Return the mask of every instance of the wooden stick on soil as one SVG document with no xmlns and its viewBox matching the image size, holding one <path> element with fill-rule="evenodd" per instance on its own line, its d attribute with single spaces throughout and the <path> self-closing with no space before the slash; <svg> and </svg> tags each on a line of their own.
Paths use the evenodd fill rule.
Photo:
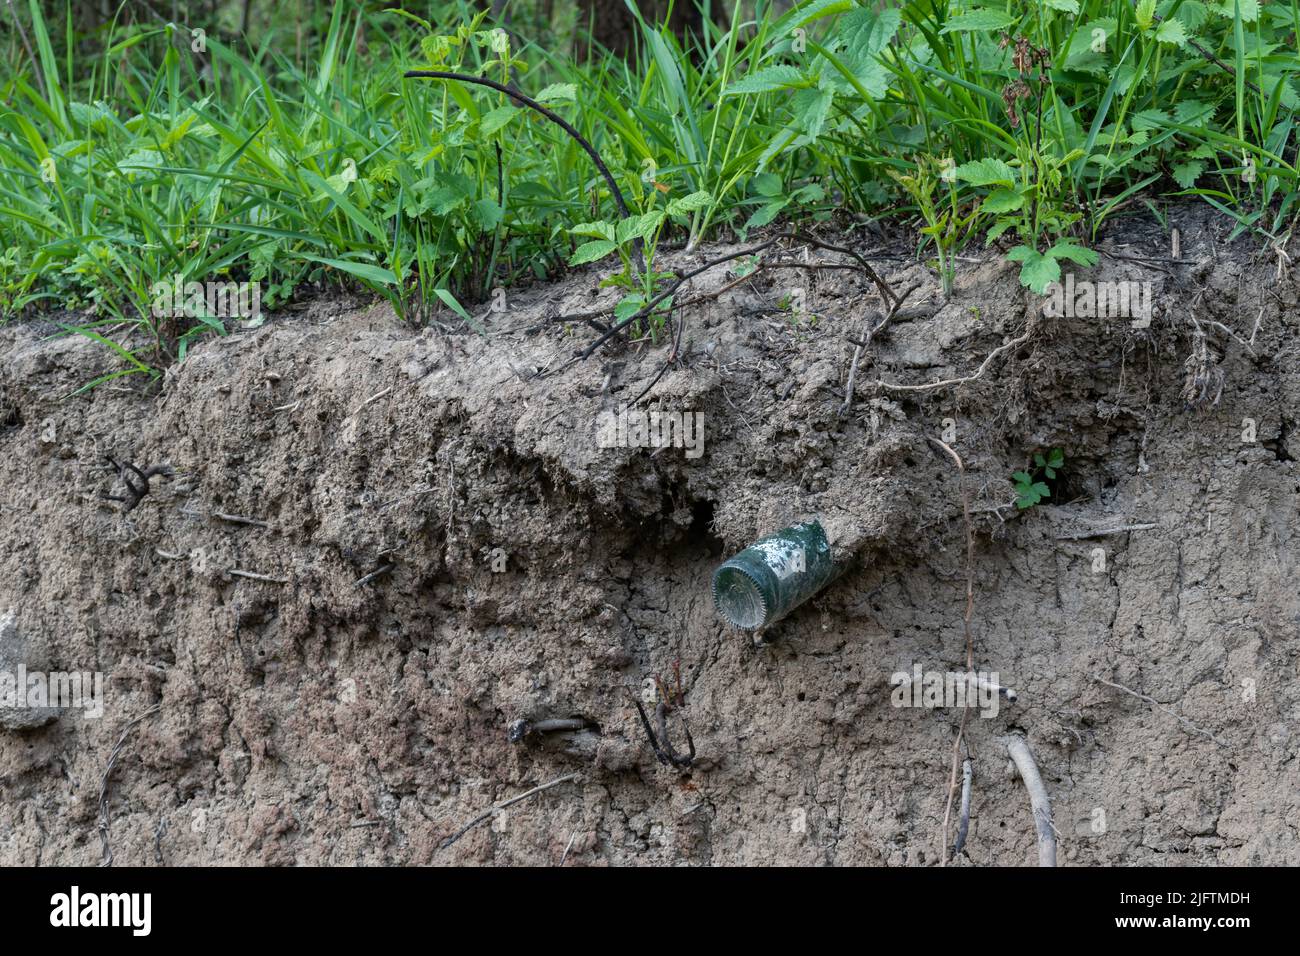
<svg viewBox="0 0 1300 956">
<path fill-rule="evenodd" d="M 877 313 L 873 310 L 868 313 L 865 334 L 860 342 L 855 343 L 855 350 L 852 357 L 846 387 L 845 400 L 839 411 L 839 416 L 843 418 L 851 409 L 855 394 L 857 368 L 863 352 L 870 347 L 873 337 L 887 326 L 908 297 L 919 287 L 918 283 L 911 286 L 895 299 L 882 320 L 876 323 L 875 318 Z"/>
<path fill-rule="evenodd" d="M 915 392 L 928 391 L 954 385 L 968 384 L 980 379 L 996 357 L 1004 353 L 1015 349 L 1029 340 L 1030 332 L 1026 332 L 996 349 L 986 357 L 976 372 L 968 376 L 942 380 L 918 385 L 892 384 L 879 379 L 876 386 L 890 391 L 901 392 L 911 391 Z"/>
<path fill-rule="evenodd" d="M 953 850 L 954 857 L 959 855 L 964 847 L 969 829 L 971 802 L 971 792 L 973 776 L 973 768 L 971 759 L 968 755 L 964 760 L 962 766 L 962 775 L 963 779 L 961 797 L 960 820 Z"/>
<path fill-rule="evenodd" d="M 155 704 L 127 723 L 111 752 L 101 780 L 98 799 L 99 821 L 98 829 L 101 841 L 102 857 L 100 866 L 110 868 L 113 864 L 113 855 L 109 839 L 111 819 L 109 804 L 109 782 L 114 769 L 132 729 L 146 719 L 160 712 L 161 704 Z"/>
<path fill-rule="evenodd" d="M 1051 814 L 1050 800 L 1032 755 L 1023 737 L 1014 734 L 1005 740 L 1008 752 L 1029 792 L 1038 843 L 1039 867 L 1056 867 L 1056 840 Z"/>
<path fill-rule="evenodd" d="M 448 848 L 473 828 L 491 818 L 494 814 L 511 806 L 559 785 L 576 779 L 580 775 L 576 772 L 562 776 L 495 805 L 478 815 L 451 837 L 443 841 L 439 848 L 444 849 Z"/>
<path fill-rule="evenodd" d="M 966 544 L 966 604 L 963 619 L 963 627 L 966 644 L 966 665 L 968 673 L 974 673 L 974 649 L 971 621 L 973 612 L 974 544 L 968 491 L 966 486 L 964 465 L 959 455 L 947 443 L 927 435 L 928 440 L 938 446 L 951 458 L 958 470 Z M 957 791 L 957 777 L 961 748 L 964 741 L 971 708 L 970 695 L 967 693 L 960 728 L 953 747 L 948 794 L 941 834 L 940 865 L 945 867 L 949 856 L 948 835 L 954 799 Z M 968 811 L 970 795 L 966 794 L 962 800 Z M 961 840 L 964 842 L 964 826 Z"/>
</svg>

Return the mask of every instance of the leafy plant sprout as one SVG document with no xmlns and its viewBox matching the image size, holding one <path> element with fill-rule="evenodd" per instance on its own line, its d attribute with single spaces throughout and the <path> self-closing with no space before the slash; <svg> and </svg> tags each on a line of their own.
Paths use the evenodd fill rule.
<svg viewBox="0 0 1300 956">
<path fill-rule="evenodd" d="M 1034 453 L 1032 466 L 1027 470 L 1013 472 L 1012 479 L 1016 493 L 1016 507 L 1022 510 L 1035 506 L 1051 495 L 1050 486 L 1042 479 L 1055 480 L 1059 470 L 1063 467 L 1065 459 L 1062 449 L 1054 448 L 1045 455 L 1040 452 Z"/>
</svg>

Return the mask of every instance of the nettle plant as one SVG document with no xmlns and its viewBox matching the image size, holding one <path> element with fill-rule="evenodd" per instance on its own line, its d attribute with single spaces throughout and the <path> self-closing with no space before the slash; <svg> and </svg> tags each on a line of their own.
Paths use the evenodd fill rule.
<svg viewBox="0 0 1300 956">
<path fill-rule="evenodd" d="M 980 212 L 979 207 L 960 203 L 955 183 L 957 172 L 950 159 L 941 162 L 929 157 L 917 157 L 915 172 L 909 176 L 890 170 L 892 177 L 914 201 L 925 223 L 920 232 L 934 243 L 936 254 L 935 267 L 940 277 L 942 292 L 945 298 L 951 295 L 955 276 L 955 258 L 957 251 L 968 239 Z M 946 184 L 946 194 L 936 202 L 935 193 L 941 188 L 940 183 Z"/>
<path fill-rule="evenodd" d="M 670 222 L 686 227 L 692 214 L 709 206 L 713 200 L 708 192 L 700 190 L 669 201 L 661 208 L 658 201 L 670 187 L 657 182 L 648 195 L 649 208 L 638 215 L 631 215 L 616 221 L 598 221 L 583 223 L 569 229 L 569 234 L 589 240 L 576 248 L 569 260 L 571 266 L 599 261 L 617 252 L 622 264 L 622 271 L 602 281 L 601 286 L 621 288 L 626 292 L 614 310 L 615 319 L 622 322 L 645 308 L 655 296 L 660 282 L 672 277 L 672 273 L 657 272 L 654 267 L 655 252 L 664 230 Z M 672 296 L 659 303 L 649 319 L 649 327 L 652 334 L 662 327 L 665 316 L 672 308 Z M 644 268 L 637 253 L 639 249 L 644 253 Z"/>
<path fill-rule="evenodd" d="M 1017 496 L 1016 507 L 1023 510 L 1037 505 L 1045 499 L 1051 497 L 1051 490 L 1045 480 L 1054 480 L 1066 461 L 1063 452 L 1060 448 L 1053 448 L 1045 455 L 1040 452 L 1034 454 L 1032 466 L 1027 470 L 1017 471 L 1011 476 Z"/>
<path fill-rule="evenodd" d="M 981 203 L 981 211 L 994 217 L 985 242 L 990 244 L 1011 230 L 1021 241 L 1007 252 L 1008 259 L 1021 264 L 1020 282 L 1040 295 L 1061 278 L 1060 261 L 1068 260 L 1089 268 L 1097 263 L 1097 254 L 1071 240 L 1066 233 L 1082 216 L 1065 208 L 1063 186 L 1071 164 L 1086 154 L 1079 148 L 1064 154 L 1043 142 L 1044 107 L 1047 100 L 1056 98 L 1051 86 L 1051 52 L 1030 42 L 1026 37 L 1001 34 L 1000 49 L 1012 48 L 1012 63 L 1017 75 L 1002 88 L 1001 96 L 1010 126 L 1016 137 L 1015 158 L 1010 162 L 990 157 L 957 166 L 954 177 L 974 187 L 994 187 Z"/>
</svg>

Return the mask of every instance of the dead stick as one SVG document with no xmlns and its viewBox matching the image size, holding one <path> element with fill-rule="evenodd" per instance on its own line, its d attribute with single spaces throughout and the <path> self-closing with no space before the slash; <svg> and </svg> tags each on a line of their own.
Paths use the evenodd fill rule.
<svg viewBox="0 0 1300 956">
<path fill-rule="evenodd" d="M 269 528 L 269 523 L 263 520 L 220 512 L 214 512 L 214 517 L 218 519 L 229 523 L 254 526 L 265 528 Z"/>
<path fill-rule="evenodd" d="M 231 576 L 269 583 L 284 584 L 290 583 L 287 578 L 280 578 L 239 569 L 228 569 L 227 574 Z"/>
<path fill-rule="evenodd" d="M 392 571 L 395 565 L 391 563 L 387 563 L 376 570 L 362 577 L 354 583 L 354 587 L 361 587 Z"/>
<path fill-rule="evenodd" d="M 966 644 L 966 664 L 968 672 L 974 672 L 974 649 L 971 622 L 973 611 L 973 588 L 974 572 L 973 568 L 974 546 L 968 491 L 966 487 L 964 463 L 953 448 L 941 440 L 928 436 L 928 440 L 938 446 L 951 458 L 958 470 L 966 543 L 966 604 L 963 619 L 963 627 Z M 969 695 L 966 699 L 958 735 L 954 741 L 948 793 L 941 835 L 941 866 L 945 866 L 948 858 L 948 832 L 954 798 L 957 788 L 957 774 L 960 747 L 963 743 L 971 709 Z"/>
<path fill-rule="evenodd" d="M 1039 862 L 1039 867 L 1056 867 L 1056 841 L 1051 814 L 1050 800 L 1032 755 L 1023 737 L 1014 734 L 1005 740 L 1009 754 L 1029 792 L 1037 837 Z"/>
<path fill-rule="evenodd" d="M 1132 524 L 1111 528 L 1071 533 L 1057 536 L 1056 541 L 1072 541 L 1114 534 L 1156 529 L 1158 525 L 1154 523 Z"/>
<path fill-rule="evenodd" d="M 971 796 L 973 773 L 972 761 L 969 756 L 963 761 L 962 770 L 963 777 L 960 821 L 953 850 L 953 857 L 960 855 L 965 844 L 969 829 Z"/>
<path fill-rule="evenodd" d="M 879 379 L 876 384 L 880 387 L 892 391 L 927 391 L 953 385 L 968 384 L 981 378 L 984 373 L 992 362 L 994 358 L 1027 342 L 1029 338 L 1028 331 L 995 350 L 987 356 L 977 371 L 971 375 L 963 377 L 938 381 L 920 385 L 904 385 L 888 383 Z"/>
<path fill-rule="evenodd" d="M 563 867 L 568 857 L 570 851 L 575 841 L 579 831 L 579 828 L 575 828 L 573 831 L 560 860 L 558 866 Z"/>
<path fill-rule="evenodd" d="M 524 793 L 495 805 L 473 819 L 459 831 L 441 844 L 440 849 L 447 849 L 470 830 L 490 818 L 496 813 L 522 801 L 561 784 L 575 779 L 580 775 L 575 772 L 560 777 L 532 789 Z"/>
<path fill-rule="evenodd" d="M 144 720 L 160 711 L 161 705 L 155 704 L 137 717 L 127 723 L 111 752 L 100 786 L 98 804 L 100 819 L 98 828 L 101 840 L 102 852 L 101 866 L 110 868 L 113 864 L 113 855 L 109 840 L 111 818 L 108 803 L 108 789 L 110 778 L 130 732 L 133 728 Z"/>
</svg>

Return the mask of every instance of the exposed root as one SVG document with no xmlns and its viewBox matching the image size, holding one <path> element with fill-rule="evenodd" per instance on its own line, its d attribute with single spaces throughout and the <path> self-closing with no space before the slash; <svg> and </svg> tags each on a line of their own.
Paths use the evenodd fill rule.
<svg viewBox="0 0 1300 956">
<path fill-rule="evenodd" d="M 1189 730 L 1210 740 L 1220 746 L 1229 747 L 1228 743 L 1211 732 L 1192 723 L 1184 718 L 1168 707 L 1148 696 L 1132 690 L 1124 686 L 1093 675 L 1092 679 L 1097 682 L 1128 694 L 1173 717 L 1182 725 Z"/>
<path fill-rule="evenodd" d="M 962 775 L 963 779 L 961 797 L 960 820 L 956 838 L 953 849 L 953 858 L 959 856 L 963 850 L 968 833 L 970 820 L 971 798 L 973 775 L 973 768 L 972 761 L 968 753 L 962 764 Z"/>
<path fill-rule="evenodd" d="M 490 819 L 493 815 L 514 805 L 561 784 L 577 779 L 580 775 L 575 772 L 560 777 L 527 791 L 524 793 L 496 804 L 473 819 L 452 836 L 443 841 L 440 845 L 440 849 L 447 849 L 473 828 Z"/>
<path fill-rule="evenodd" d="M 851 411 L 855 395 L 856 374 L 861 355 L 870 347 L 873 337 L 887 326 L 907 299 L 921 285 L 917 282 L 897 297 L 883 318 L 879 322 L 875 322 L 876 312 L 868 312 L 866 332 L 862 340 L 855 342 L 855 349 L 851 362 L 846 387 L 845 399 L 838 416 L 843 417 Z"/>
<path fill-rule="evenodd" d="M 969 673 L 974 673 L 974 648 L 971 621 L 973 613 L 974 543 L 968 490 L 966 486 L 964 465 L 961 458 L 952 447 L 939 439 L 927 436 L 929 441 L 941 448 L 951 459 L 958 468 L 966 544 L 966 605 L 963 617 L 963 629 L 966 642 L 966 668 Z M 957 788 L 957 775 L 961 748 L 965 742 L 971 707 L 970 695 L 967 695 L 957 738 L 954 742 L 947 800 L 942 828 L 940 866 L 946 866 L 948 859 L 948 835 L 953 803 Z M 964 844 L 964 832 L 961 839 Z"/>
<path fill-rule="evenodd" d="M 1089 530 L 1058 535 L 1056 541 L 1074 541 L 1117 534 L 1156 529 L 1160 526 L 1155 523 L 1141 523 L 1118 526 L 1106 529 Z"/>
<path fill-rule="evenodd" d="M 160 711 L 162 705 L 156 704 L 127 723 L 110 754 L 100 785 L 98 801 L 99 819 L 98 829 L 101 841 L 102 854 L 101 867 L 110 867 L 114 864 L 110 842 L 109 784 L 111 775 L 124 748 L 126 740 L 133 728 L 144 720 Z"/>
<path fill-rule="evenodd" d="M 898 392 L 924 392 L 955 385 L 969 384 L 981 378 L 990 366 L 995 358 L 1026 343 L 1030 337 L 1030 331 L 1026 332 L 996 349 L 985 358 L 976 372 L 968 376 L 944 380 L 918 385 L 893 384 L 878 379 L 875 385 L 886 390 Z"/>
<path fill-rule="evenodd" d="M 575 352 L 574 359 L 564 365 L 562 369 L 589 358 L 602 345 L 632 325 L 652 315 L 660 305 L 671 297 L 688 281 L 716 267 L 746 256 L 755 255 L 785 240 L 791 240 L 851 256 L 858 266 L 873 282 L 887 306 L 896 309 L 897 297 L 886 283 L 865 259 L 851 249 L 823 241 L 802 232 L 782 232 L 753 246 L 713 259 L 685 272 L 678 272 L 674 280 L 652 298 L 638 311 L 614 324 L 584 348 Z M 560 316 L 551 321 L 558 322 L 588 317 L 587 312 L 579 315 Z"/>
<path fill-rule="evenodd" d="M 137 507 L 150 490 L 150 479 L 156 476 L 171 477 L 174 472 L 169 465 L 152 466 L 143 471 L 128 461 L 119 462 L 107 455 L 105 460 L 118 474 L 126 489 L 126 494 L 122 496 L 108 494 L 104 495 L 105 499 L 123 503 L 123 513 L 128 513 Z"/>
<path fill-rule="evenodd" d="M 1056 867 L 1056 840 L 1051 813 L 1050 800 L 1032 755 L 1023 737 L 1014 734 L 1005 740 L 1008 752 L 1029 792 L 1038 843 L 1039 867 Z"/>
</svg>

